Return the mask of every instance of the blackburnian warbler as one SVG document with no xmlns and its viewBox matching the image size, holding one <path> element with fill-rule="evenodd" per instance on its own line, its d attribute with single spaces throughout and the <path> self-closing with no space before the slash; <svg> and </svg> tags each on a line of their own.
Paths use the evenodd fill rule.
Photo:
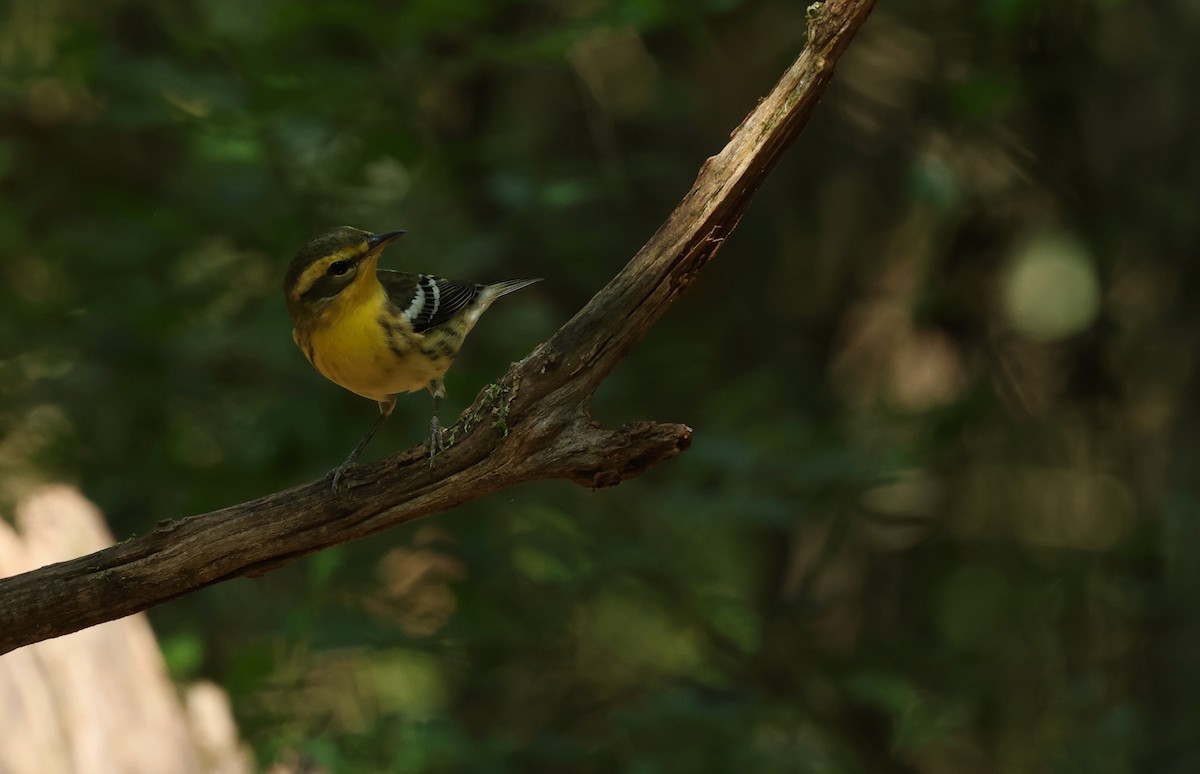
<svg viewBox="0 0 1200 774">
<path fill-rule="evenodd" d="M 430 389 L 435 408 L 430 424 L 430 461 L 442 445 L 437 409 L 445 393 L 443 377 L 476 321 L 495 299 L 540 280 L 521 279 L 489 284 L 476 284 L 438 278 L 430 275 L 377 269 L 378 258 L 386 246 L 405 232 L 397 231 L 374 234 L 344 225 L 314 238 L 300 249 L 288 267 L 283 286 L 293 326 L 293 339 L 315 368 L 329 380 L 354 393 L 378 402 L 380 416 L 333 474 L 334 489 L 395 406 L 395 394 Z"/>
</svg>

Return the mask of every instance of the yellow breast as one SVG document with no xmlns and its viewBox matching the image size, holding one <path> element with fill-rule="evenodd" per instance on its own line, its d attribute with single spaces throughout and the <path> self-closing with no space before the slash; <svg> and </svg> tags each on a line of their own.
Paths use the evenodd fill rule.
<svg viewBox="0 0 1200 774">
<path fill-rule="evenodd" d="M 331 381 L 354 393 L 380 402 L 394 394 L 421 390 L 443 375 L 450 365 L 450 358 L 432 359 L 422 352 L 424 336 L 413 331 L 402 318 L 390 318 L 385 315 L 386 298 L 382 287 L 375 283 L 374 295 L 358 299 L 337 297 L 308 330 L 293 330 L 297 343 L 318 371 Z"/>
</svg>

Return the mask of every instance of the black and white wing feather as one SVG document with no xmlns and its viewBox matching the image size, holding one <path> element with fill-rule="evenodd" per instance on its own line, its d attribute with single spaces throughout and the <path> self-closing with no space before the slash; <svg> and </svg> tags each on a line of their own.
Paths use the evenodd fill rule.
<svg viewBox="0 0 1200 774">
<path fill-rule="evenodd" d="M 440 278 L 424 274 L 416 274 L 386 270 L 378 270 L 378 278 L 388 295 L 389 299 L 405 316 L 412 324 L 414 332 L 421 333 L 447 322 L 473 302 L 487 286 L 480 284 L 475 284 Z"/>
</svg>

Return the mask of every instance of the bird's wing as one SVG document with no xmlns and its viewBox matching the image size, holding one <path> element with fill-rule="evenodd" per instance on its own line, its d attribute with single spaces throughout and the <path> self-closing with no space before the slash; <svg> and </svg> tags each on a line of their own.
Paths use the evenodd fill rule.
<svg viewBox="0 0 1200 774">
<path fill-rule="evenodd" d="M 434 277 L 430 275 L 408 273 L 382 269 L 377 271 L 378 278 L 392 303 L 396 305 L 412 324 L 415 332 L 423 332 L 448 321 L 472 302 L 485 286 Z"/>
</svg>

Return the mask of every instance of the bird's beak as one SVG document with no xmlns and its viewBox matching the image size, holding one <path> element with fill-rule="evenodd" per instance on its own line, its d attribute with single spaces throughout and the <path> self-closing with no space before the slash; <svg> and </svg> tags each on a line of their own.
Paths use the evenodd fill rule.
<svg viewBox="0 0 1200 774">
<path fill-rule="evenodd" d="M 387 245 L 404 234 L 405 230 L 398 230 L 377 234 L 372 234 L 367 237 L 368 250 L 373 253 L 381 251 Z"/>
</svg>

